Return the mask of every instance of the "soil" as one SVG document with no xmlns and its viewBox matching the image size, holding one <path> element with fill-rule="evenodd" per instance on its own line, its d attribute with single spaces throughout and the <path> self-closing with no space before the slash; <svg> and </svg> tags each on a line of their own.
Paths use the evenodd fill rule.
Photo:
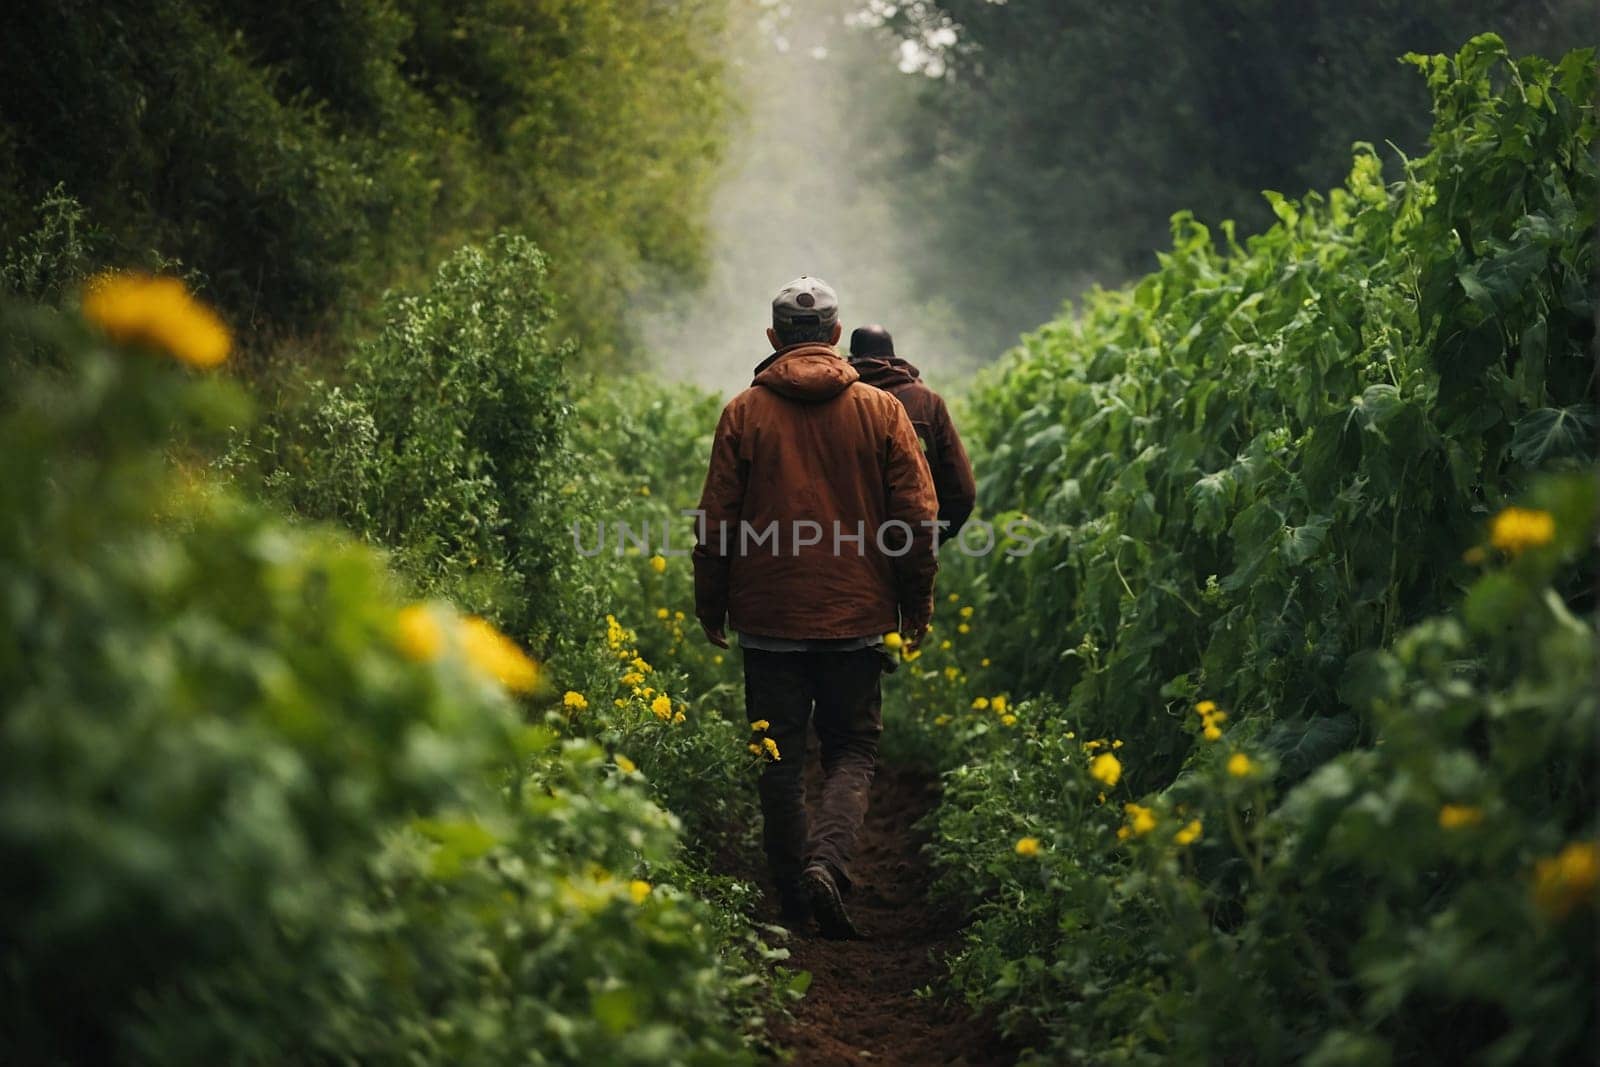
<svg viewBox="0 0 1600 1067">
<path fill-rule="evenodd" d="M 795 935 L 788 943 L 792 956 L 783 966 L 811 972 L 813 980 L 805 997 L 793 1006 L 791 1019 L 776 1019 L 769 1033 L 773 1044 L 792 1056 L 789 1062 L 803 1067 L 864 1064 L 996 1066 L 1014 1064 L 1017 1055 L 999 1037 L 991 1021 L 945 994 L 946 955 L 957 948 L 965 917 L 955 910 L 933 907 L 927 897 L 933 874 L 922 850 L 928 836 L 914 826 L 938 802 L 938 779 L 924 773 L 883 765 L 878 770 L 852 873 L 855 884 L 846 905 L 866 940 L 835 942 L 811 932 Z M 738 857 L 745 876 L 752 877 L 760 856 Z M 778 921 L 769 886 L 762 921 Z M 811 791 L 820 787 L 813 765 Z"/>
</svg>

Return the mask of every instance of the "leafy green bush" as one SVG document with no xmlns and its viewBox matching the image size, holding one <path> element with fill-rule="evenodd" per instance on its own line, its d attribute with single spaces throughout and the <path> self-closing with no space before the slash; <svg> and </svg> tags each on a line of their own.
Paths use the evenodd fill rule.
<svg viewBox="0 0 1600 1067">
<path fill-rule="evenodd" d="M 563 374 L 573 348 L 554 339 L 544 257 L 523 238 L 501 235 L 486 248 L 465 246 L 444 263 L 425 295 L 391 297 L 382 334 L 356 348 L 346 363 L 347 381 L 336 386 L 317 381 L 260 441 L 270 450 L 267 486 L 299 514 L 336 521 L 393 553 L 394 564 L 422 594 L 448 597 L 465 610 L 489 616 L 519 637 L 545 646 L 572 621 L 563 591 L 575 561 L 560 519 L 559 489 L 574 475 L 563 434 L 569 413 Z"/>
<path fill-rule="evenodd" d="M 1597 883 L 1595 629 L 1573 613 L 1592 610 L 1596 519 L 1593 375 L 1594 53 L 1511 62 L 1495 37 L 1479 37 L 1454 58 L 1418 59 L 1437 101 L 1433 151 L 1385 187 L 1375 156 L 1359 153 L 1347 188 L 1297 204 L 1271 195 L 1279 224 L 1241 247 L 1225 229 L 1225 251 L 1183 216 L 1160 271 L 1041 330 L 974 392 L 968 428 L 985 507 L 1023 511 L 1049 531 L 1028 557 L 947 555 L 937 639 L 909 664 L 912 701 L 897 708 L 906 746 L 947 769 L 935 843 L 945 889 L 979 912 L 954 971 L 958 984 L 1047 1060 L 1366 1063 L 1435 1058 L 1491 1063 L 1575 1062 L 1600 1039 L 1592 997 Z"/>
<path fill-rule="evenodd" d="M 21 1062 L 741 1062 L 748 1058 L 736 1011 L 758 1024 L 748 980 L 736 982 L 737 956 L 719 958 L 730 922 L 669 884 L 676 844 L 675 819 L 648 800 L 622 755 L 523 721 L 517 705 L 482 666 L 483 628 L 458 625 L 443 607 L 398 611 L 394 583 L 373 552 L 323 529 L 287 525 L 209 481 L 199 463 L 219 434 L 244 419 L 242 402 L 226 383 L 195 378 L 151 352 L 109 348 L 69 316 L 7 309 L 3 337 L 58 347 L 57 370 L 16 376 L 0 410 L 0 613 L 14 640 L 0 647 L 0 987 L 0 1057 Z M 521 661 L 496 638 L 488 643 L 501 663 Z M 162 454 L 176 431 L 179 463 Z"/>
<path fill-rule="evenodd" d="M 1431 154 L 1409 165 L 1404 182 L 1386 187 L 1375 155 L 1359 153 L 1346 188 L 1296 204 L 1269 193 L 1280 223 L 1241 247 L 1225 227 L 1225 248 L 1181 214 L 1161 270 L 1124 290 L 1095 294 L 1080 313 L 1045 326 L 972 393 L 970 438 L 979 463 L 981 506 L 1024 511 L 1050 531 L 1031 555 L 982 567 L 978 618 L 1000 672 L 1022 691 L 1065 695 L 1093 729 L 1139 743 L 1149 786 L 1166 781 L 1188 753 L 1187 708 L 1200 695 L 1224 694 L 1237 715 L 1269 714 L 1284 724 L 1275 743 L 1294 744 L 1314 718 L 1333 752 L 1356 739 L 1361 725 L 1335 695 L 1350 656 L 1389 643 L 1410 623 L 1444 608 L 1467 580 L 1467 567 L 1454 563 L 1484 517 L 1537 470 L 1592 461 L 1599 415 L 1591 399 L 1595 203 L 1595 54 L 1575 51 L 1557 66 L 1533 57 L 1513 63 L 1493 36 L 1475 38 L 1456 59 L 1424 59 L 1439 116 Z"/>
</svg>

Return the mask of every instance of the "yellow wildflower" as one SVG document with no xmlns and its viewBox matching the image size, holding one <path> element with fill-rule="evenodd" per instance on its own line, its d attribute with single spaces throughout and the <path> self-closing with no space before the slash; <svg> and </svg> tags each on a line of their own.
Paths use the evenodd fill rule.
<svg viewBox="0 0 1600 1067">
<path fill-rule="evenodd" d="M 940 714 L 933 719 L 933 724 L 938 727 L 942 727 L 946 725 L 951 721 L 951 717 L 947 714 Z"/>
<path fill-rule="evenodd" d="M 1122 766 L 1117 757 L 1109 752 L 1096 756 L 1090 765 L 1089 772 L 1094 779 L 1109 787 L 1115 786 L 1121 778 Z"/>
<path fill-rule="evenodd" d="M 758 719 L 750 724 L 752 730 L 759 732 L 764 732 L 770 728 L 770 722 L 765 719 Z"/>
<path fill-rule="evenodd" d="M 1019 838 L 1015 844 L 1014 849 L 1018 856 L 1030 857 L 1038 855 L 1041 850 L 1041 845 L 1038 839 L 1030 836 Z"/>
<path fill-rule="evenodd" d="M 684 612 L 679 610 L 673 612 L 674 621 L 681 622 L 685 620 L 686 616 Z"/>
<path fill-rule="evenodd" d="M 714 665 L 721 665 L 724 661 L 723 655 L 719 653 L 712 656 L 712 661 Z"/>
<path fill-rule="evenodd" d="M 91 281 L 81 303 L 84 316 L 115 343 L 155 348 L 190 366 L 203 369 L 214 367 L 225 361 L 232 344 L 229 331 L 217 314 L 191 296 L 181 281 L 174 278 L 125 273 L 103 274 Z"/>
<path fill-rule="evenodd" d="M 971 708 L 977 710 L 986 710 L 989 706 L 989 701 L 987 697 L 979 696 L 972 701 Z"/>
<path fill-rule="evenodd" d="M 629 893 L 634 905 L 642 905 L 652 892 L 651 882 L 642 880 L 634 880 L 629 883 Z"/>
<path fill-rule="evenodd" d="M 486 620 L 479 617 L 469 617 L 462 622 L 463 649 L 469 662 L 481 672 L 492 677 L 513 692 L 530 693 L 538 686 L 539 666 L 515 643 Z"/>
<path fill-rule="evenodd" d="M 1484 812 L 1480 807 L 1468 805 L 1444 804 L 1438 812 L 1438 825 L 1444 829 L 1451 830 L 1478 825 L 1484 819 Z"/>
<path fill-rule="evenodd" d="M 1118 827 L 1116 834 L 1118 841 L 1126 840 L 1130 836 L 1132 831 L 1128 825 L 1123 825 Z"/>
<path fill-rule="evenodd" d="M 1217 706 L 1214 701 L 1208 700 L 1204 700 L 1195 705 L 1195 712 L 1202 717 L 1209 716 L 1216 712 Z"/>
<path fill-rule="evenodd" d="M 652 556 L 649 561 L 649 565 L 657 574 L 664 573 L 667 566 L 667 562 L 665 558 L 658 554 Z"/>
<path fill-rule="evenodd" d="M 957 630 L 959 634 L 966 634 L 970 633 L 970 626 L 966 623 L 962 623 L 958 625 Z"/>
<path fill-rule="evenodd" d="M 1155 829 L 1157 822 L 1154 810 L 1148 807 L 1133 803 L 1124 804 L 1124 810 L 1129 817 L 1129 826 L 1133 835 L 1142 836 L 1149 833 Z"/>
<path fill-rule="evenodd" d="M 1236 752 L 1228 760 L 1226 766 L 1228 774 L 1235 777 L 1249 777 L 1256 772 L 1258 765 L 1243 752 Z"/>
<path fill-rule="evenodd" d="M 903 652 L 902 657 L 905 662 L 915 662 L 922 654 L 923 650 L 919 648 L 917 649 Z"/>
<path fill-rule="evenodd" d="M 952 592 L 947 597 L 948 602 L 955 603 L 960 600 L 959 594 Z"/>
<path fill-rule="evenodd" d="M 1008 703 L 1007 698 L 1003 695 L 997 695 L 991 699 L 991 705 L 997 713 L 1004 713 L 1008 708 Z"/>
<path fill-rule="evenodd" d="M 618 698 L 613 700 L 614 707 L 621 709 L 626 706 L 626 701 L 620 698 Z"/>
<path fill-rule="evenodd" d="M 959 614 L 962 619 L 968 619 L 974 614 L 974 609 L 969 605 L 961 608 Z"/>
<path fill-rule="evenodd" d="M 1174 835 L 1174 843 L 1180 847 L 1185 847 L 1191 844 L 1201 836 L 1202 830 L 1202 822 L 1196 818 L 1187 824 Z"/>
<path fill-rule="evenodd" d="M 1600 858 L 1594 841 L 1570 843 L 1555 856 L 1539 860 L 1535 866 L 1532 889 L 1536 906 L 1549 917 L 1560 919 L 1585 904 L 1593 905 L 1596 887 L 1600 880 Z"/>
<path fill-rule="evenodd" d="M 1554 518 L 1549 512 L 1540 510 L 1508 507 L 1495 516 L 1491 523 L 1490 540 L 1494 547 L 1514 557 L 1529 548 L 1542 546 L 1550 543 L 1554 536 Z"/>
<path fill-rule="evenodd" d="M 1112 741 L 1112 749 L 1118 749 L 1124 747 L 1124 742 L 1119 739 Z"/>
<path fill-rule="evenodd" d="M 620 753 L 614 755 L 614 764 L 626 775 L 636 774 L 637 766 L 631 759 Z"/>
<path fill-rule="evenodd" d="M 985 656 L 980 662 L 980 667 L 986 668 L 991 665 L 991 660 Z"/>
<path fill-rule="evenodd" d="M 650 673 L 654 668 L 640 657 L 636 655 L 631 662 L 633 669 L 641 673 L 646 674 Z"/>
<path fill-rule="evenodd" d="M 671 717 L 672 711 L 672 703 L 669 697 L 664 693 L 655 697 L 650 706 L 650 710 L 660 719 L 665 720 Z"/>
<path fill-rule="evenodd" d="M 668 609 L 663 607 L 657 609 L 656 615 L 658 619 L 665 620 L 670 617 L 670 613 Z"/>
<path fill-rule="evenodd" d="M 1468 548 L 1462 555 L 1462 561 L 1470 565 L 1480 565 L 1487 560 L 1487 553 L 1481 545 Z"/>
<path fill-rule="evenodd" d="M 679 725 L 686 721 L 686 716 L 684 712 L 680 710 L 673 716 L 672 723 L 675 725 Z"/>
<path fill-rule="evenodd" d="M 444 629 L 433 611 L 426 606 L 418 604 L 405 607 L 397 614 L 397 644 L 406 657 L 417 662 L 427 662 L 436 659 L 443 651 L 445 636 Z"/>
<path fill-rule="evenodd" d="M 656 690 L 652 687 L 648 687 L 648 686 L 636 691 L 636 693 L 647 699 L 653 698 L 656 694 Z"/>
<path fill-rule="evenodd" d="M 588 702 L 584 695 L 578 692 L 569 690 L 564 694 L 563 701 L 564 707 L 579 711 L 586 710 L 588 706 Z"/>
<path fill-rule="evenodd" d="M 952 641 L 945 639 L 940 642 L 939 647 L 941 651 L 949 651 L 952 647 Z"/>
<path fill-rule="evenodd" d="M 885 647 L 892 651 L 900 650 L 904 645 L 904 641 L 902 635 L 897 632 L 890 632 L 883 635 L 883 643 Z"/>
<path fill-rule="evenodd" d="M 631 671 L 624 674 L 621 679 L 622 684 L 632 687 L 641 685 L 645 680 L 644 675 L 635 671 Z"/>
<path fill-rule="evenodd" d="M 1003 725 L 1009 727 L 1015 725 L 1018 720 L 1016 716 L 1008 713 L 1001 716 L 1000 720 Z"/>
<path fill-rule="evenodd" d="M 1219 727 L 1211 724 L 1206 724 L 1203 729 L 1203 736 L 1207 742 L 1214 742 L 1218 740 L 1222 737 L 1222 732 Z"/>
<path fill-rule="evenodd" d="M 748 750 L 753 754 L 760 755 L 762 751 L 761 746 L 753 742 L 747 745 Z"/>
<path fill-rule="evenodd" d="M 762 739 L 762 745 L 766 751 L 774 761 L 780 761 L 781 757 L 777 743 L 770 737 L 766 737 Z"/>
</svg>

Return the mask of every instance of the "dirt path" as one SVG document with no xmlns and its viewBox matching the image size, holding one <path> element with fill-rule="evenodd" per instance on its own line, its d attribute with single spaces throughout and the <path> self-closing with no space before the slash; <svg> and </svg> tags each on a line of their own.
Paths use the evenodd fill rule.
<svg viewBox="0 0 1600 1067">
<path fill-rule="evenodd" d="M 868 939 L 860 942 L 831 942 L 812 935 L 792 939 L 790 967 L 810 971 L 814 977 L 808 994 L 794 1007 L 794 1019 L 773 1025 L 773 1042 L 792 1051 L 795 1065 L 889 1064 L 1000 1067 L 1016 1060 L 986 1019 L 972 1017 L 966 1005 L 943 996 L 944 956 L 957 946 L 963 919 L 957 912 L 933 910 L 926 897 L 933 876 L 920 850 L 927 837 L 912 827 L 938 801 L 937 781 L 928 775 L 880 767 L 855 865 L 856 888 L 848 902 L 854 921 Z M 775 922 L 776 909 L 762 917 Z"/>
</svg>

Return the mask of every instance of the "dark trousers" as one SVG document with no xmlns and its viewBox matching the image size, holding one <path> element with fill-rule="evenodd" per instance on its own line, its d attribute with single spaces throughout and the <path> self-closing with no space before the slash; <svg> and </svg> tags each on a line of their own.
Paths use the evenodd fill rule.
<svg viewBox="0 0 1600 1067">
<path fill-rule="evenodd" d="M 777 652 L 743 649 L 748 721 L 768 720 L 766 735 L 777 743 L 782 758 L 765 765 L 758 785 L 764 824 L 764 844 L 771 872 L 781 894 L 796 890 L 802 867 L 817 860 L 827 865 L 843 890 L 849 887 L 849 859 L 866 813 L 882 727 L 879 682 L 883 660 L 874 648 L 850 652 Z M 807 730 L 814 710 L 823 774 L 822 795 L 808 817 L 805 784 Z"/>
</svg>

